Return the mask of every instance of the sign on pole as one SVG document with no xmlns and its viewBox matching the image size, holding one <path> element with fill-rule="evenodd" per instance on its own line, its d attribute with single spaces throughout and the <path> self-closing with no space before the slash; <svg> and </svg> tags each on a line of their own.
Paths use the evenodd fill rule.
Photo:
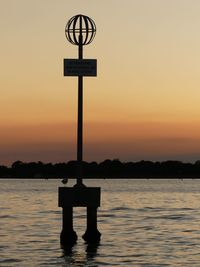
<svg viewBox="0 0 200 267">
<path fill-rule="evenodd" d="M 97 76 L 97 60 L 95 59 L 64 59 L 64 76 Z"/>
</svg>

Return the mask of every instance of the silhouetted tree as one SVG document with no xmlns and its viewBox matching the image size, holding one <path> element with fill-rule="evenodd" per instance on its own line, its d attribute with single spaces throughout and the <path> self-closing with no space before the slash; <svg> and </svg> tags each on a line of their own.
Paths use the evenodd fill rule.
<svg viewBox="0 0 200 267">
<path fill-rule="evenodd" d="M 174 161 L 170 160 L 162 162 L 143 161 L 135 162 L 122 162 L 118 159 L 111 160 L 107 159 L 102 162 L 98 164 L 97 162 L 82 162 L 83 178 L 151 178 L 200 178 L 200 160 L 197 160 L 194 164 L 190 163 L 184 163 L 180 161 Z M 70 161 L 67 163 L 55 163 L 57 164 L 47 163 L 45 164 L 40 161 L 38 162 L 31 162 L 25 163 L 21 161 L 17 161 L 12 164 L 11 168 L 4 166 L 0 166 L 0 177 L 3 178 L 9 177 L 18 178 L 62 178 L 66 177 L 71 178 L 76 178 L 77 161 Z"/>
</svg>

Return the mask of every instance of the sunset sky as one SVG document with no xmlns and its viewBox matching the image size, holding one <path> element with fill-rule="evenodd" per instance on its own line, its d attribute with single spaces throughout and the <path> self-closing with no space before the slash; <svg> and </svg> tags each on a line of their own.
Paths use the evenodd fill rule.
<svg viewBox="0 0 200 267">
<path fill-rule="evenodd" d="M 63 77 L 63 58 L 77 58 L 77 47 L 67 42 L 64 32 L 66 22 L 73 16 L 77 14 L 83 14 L 89 16 L 95 21 L 97 28 L 97 33 L 93 43 L 84 48 L 84 58 L 92 58 L 97 59 L 98 76 L 84 78 L 84 160 L 91 161 L 101 161 L 108 158 L 112 159 L 117 158 L 123 161 L 156 160 L 165 160 L 169 159 L 195 162 L 200 159 L 200 17 L 200 0 L 194 0 L 89 0 L 33 0 L 0 0 L 0 30 L 1 34 L 0 55 L 1 69 L 0 88 L 1 92 L 0 103 L 0 164 L 8 165 L 17 160 L 27 161 L 62 162 L 76 159 L 77 84 L 77 77 Z"/>
</svg>

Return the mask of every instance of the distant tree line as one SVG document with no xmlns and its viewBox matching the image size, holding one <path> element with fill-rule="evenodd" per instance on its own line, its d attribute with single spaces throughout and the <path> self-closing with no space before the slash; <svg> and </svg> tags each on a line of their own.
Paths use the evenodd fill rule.
<svg viewBox="0 0 200 267">
<path fill-rule="evenodd" d="M 200 178 L 200 161 L 196 161 L 195 163 L 184 163 L 180 161 L 174 161 L 170 160 L 162 162 L 143 161 L 135 162 L 122 162 L 118 159 L 110 160 L 108 159 L 100 163 L 94 162 L 83 162 L 82 166 L 83 174 L 83 178 Z M 76 178 L 77 161 L 70 161 L 66 163 L 58 163 L 54 164 L 50 163 L 34 162 L 29 162 L 15 161 L 11 167 L 4 166 L 0 166 L 0 178 L 62 178 L 66 177 L 71 178 Z"/>
</svg>

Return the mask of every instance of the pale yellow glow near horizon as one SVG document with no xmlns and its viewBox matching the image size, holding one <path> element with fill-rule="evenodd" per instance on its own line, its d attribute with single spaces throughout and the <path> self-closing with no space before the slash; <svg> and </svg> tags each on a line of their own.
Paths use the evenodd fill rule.
<svg viewBox="0 0 200 267">
<path fill-rule="evenodd" d="M 200 89 L 200 36 L 199 32 L 200 20 L 199 14 L 200 8 L 200 2 L 196 0 L 154 0 L 96 1 L 82 0 L 56 2 L 52 0 L 35 1 L 29 0 L 8 1 L 4 0 L 0 3 L 1 48 L 0 53 L 1 60 L 0 135 L 0 162 L 10 162 L 18 159 L 52 161 L 60 160 L 67 161 L 75 157 L 77 106 L 77 78 L 63 77 L 63 58 L 77 58 L 77 47 L 70 45 L 66 40 L 64 34 L 65 24 L 69 18 L 76 14 L 81 13 L 92 17 L 97 26 L 97 34 L 92 44 L 84 48 L 84 58 L 97 58 L 98 64 L 98 76 L 94 78 L 84 78 L 84 85 L 85 159 L 100 160 L 104 157 L 119 158 L 123 160 L 176 158 L 191 161 L 200 159 L 199 141 L 200 137 Z M 48 151 L 54 151 L 54 155 L 50 156 Z M 31 152 L 34 145 L 37 152 Z M 44 145 L 45 149 L 40 150 Z"/>
</svg>

